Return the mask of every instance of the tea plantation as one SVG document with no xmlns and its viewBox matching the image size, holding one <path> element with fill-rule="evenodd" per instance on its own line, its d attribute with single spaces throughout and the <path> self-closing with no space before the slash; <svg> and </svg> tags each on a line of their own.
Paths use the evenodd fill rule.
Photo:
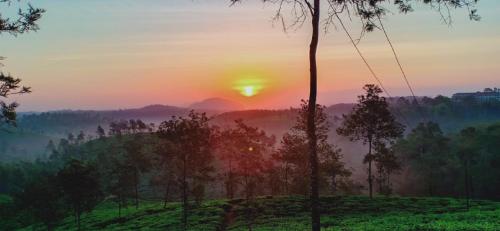
<svg viewBox="0 0 500 231">
<path fill-rule="evenodd" d="M 349 230 L 447 230 L 453 231 L 460 230 L 468 231 L 475 230 L 500 230 L 500 203 L 488 201 L 476 200 L 471 201 L 471 207 L 468 211 L 463 200 L 444 198 L 377 197 L 373 199 L 362 196 L 350 196 L 346 197 L 322 197 L 322 225 L 324 231 Z M 253 230 L 284 231 L 300 231 L 309 229 L 308 204 L 303 197 L 266 197 L 257 199 L 248 207 L 245 201 L 240 199 L 232 200 L 218 200 L 208 201 L 198 206 L 193 206 L 190 211 L 188 230 L 249 230 L 250 225 Z M 81 230 L 181 230 L 180 216 L 182 211 L 179 203 L 169 203 L 164 207 L 163 202 L 142 201 L 138 211 L 132 205 L 122 210 L 121 217 L 118 217 L 118 210 L 115 204 L 108 202 L 102 203 L 93 212 L 83 216 Z M 56 230 L 77 230 L 73 217 L 68 217 L 57 226 Z M 33 225 L 23 230 L 44 230 L 43 225 Z"/>
</svg>

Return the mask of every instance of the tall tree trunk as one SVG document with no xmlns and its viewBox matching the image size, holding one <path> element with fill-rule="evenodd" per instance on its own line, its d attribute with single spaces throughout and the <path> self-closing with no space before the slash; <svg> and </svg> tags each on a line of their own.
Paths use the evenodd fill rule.
<svg viewBox="0 0 500 231">
<path fill-rule="evenodd" d="M 332 185 L 331 186 L 332 193 L 333 195 L 336 194 L 337 190 L 337 183 L 336 179 L 337 174 L 333 173 L 331 176 Z"/>
<path fill-rule="evenodd" d="M 245 189 L 246 207 L 247 225 L 248 231 L 252 231 L 253 224 L 252 213 L 250 205 L 251 201 L 250 201 L 252 196 L 251 191 L 251 187 L 253 187 L 249 184 L 251 184 L 249 177 L 249 174 L 245 173 Z"/>
<path fill-rule="evenodd" d="M 183 211 L 182 220 L 183 230 L 186 231 L 187 229 L 187 225 L 188 207 L 188 203 L 187 188 L 186 173 L 187 175 L 186 163 L 186 161 L 187 163 L 185 154 L 183 158 L 183 162 L 182 189 L 182 203 Z"/>
<path fill-rule="evenodd" d="M 316 113 L 317 83 L 317 64 L 316 57 L 319 40 L 320 3 L 320 0 L 314 0 L 314 3 L 312 11 L 312 27 L 313 29 L 309 52 L 310 70 L 310 92 L 308 104 L 308 112 L 307 131 L 310 156 L 311 180 L 311 217 L 312 231 L 320 231 L 320 221 L 319 198 L 319 183 L 318 168 L 317 145 L 317 141 L 315 121 Z"/>
<path fill-rule="evenodd" d="M 169 193 L 170 189 L 171 182 L 170 178 L 167 182 L 167 183 L 164 196 L 164 208 L 166 208 L 168 200 Z"/>
<path fill-rule="evenodd" d="M 369 139 L 369 143 L 368 164 L 369 164 L 368 171 L 369 176 L 368 174 L 369 191 L 369 195 L 370 199 L 373 198 L 373 184 L 372 167 L 372 141 L 373 140 Z"/>
<path fill-rule="evenodd" d="M 384 184 L 382 168 L 380 168 L 382 167 L 378 168 L 378 171 L 377 169 L 379 176 L 378 174 L 378 179 L 376 179 L 379 187 L 379 194 L 383 194 L 384 193 L 383 190 L 383 182 Z"/>
<path fill-rule="evenodd" d="M 226 188 L 227 193 L 226 191 L 227 196 L 229 199 L 233 199 L 234 197 L 235 192 L 234 185 L 234 175 L 232 169 L 232 162 L 233 161 L 229 160 L 229 165 L 228 180 Z"/>
<path fill-rule="evenodd" d="M 138 193 L 138 189 L 139 179 L 138 172 L 136 169 L 134 173 L 135 193 L 135 206 L 137 210 L 139 208 L 139 204 L 138 197 L 139 197 Z"/>
<path fill-rule="evenodd" d="M 82 212 L 78 212 L 77 215 L 77 229 L 78 231 L 81 230 L 81 223 L 80 221 L 81 217 L 80 219 L 81 213 Z"/>
<path fill-rule="evenodd" d="M 285 172 L 284 177 L 285 179 L 284 182 L 285 180 L 284 184 L 285 188 L 284 186 L 285 195 L 288 195 L 288 162 L 289 161 L 285 162 Z"/>
<path fill-rule="evenodd" d="M 464 168 L 465 174 L 465 187 L 466 201 L 466 205 L 468 211 L 470 207 L 470 188 L 469 175 L 468 162 L 469 161 L 465 160 L 465 170 Z"/>
</svg>

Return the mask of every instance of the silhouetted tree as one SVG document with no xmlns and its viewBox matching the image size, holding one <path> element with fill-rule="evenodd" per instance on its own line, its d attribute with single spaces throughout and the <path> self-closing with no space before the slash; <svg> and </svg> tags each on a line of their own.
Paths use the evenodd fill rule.
<svg viewBox="0 0 500 231">
<path fill-rule="evenodd" d="M 0 12 L 0 35 L 4 33 L 8 33 L 15 36 L 26 32 L 38 30 L 37 22 L 45 11 L 44 9 L 35 8 L 28 4 L 27 10 L 19 9 L 17 18 L 11 18 L 5 17 Z M 11 95 L 30 93 L 31 91 L 29 87 L 21 86 L 21 79 L 12 77 L 11 75 L 0 72 L 0 98 L 6 98 Z M 15 109 L 18 107 L 18 103 L 7 103 L 0 99 L 1 114 L 0 115 L 0 125 L 8 124 L 15 125 L 16 115 Z M 13 0 L 0 0 L 0 4 L 10 5 Z M 4 58 L 0 56 L 0 61 L 4 59 Z M 0 62 L 0 68 L 2 65 Z"/>
<path fill-rule="evenodd" d="M 226 196 L 227 198 L 232 199 L 234 198 L 238 190 L 239 181 L 238 176 L 235 172 L 238 155 L 239 151 L 238 148 L 239 148 L 236 144 L 236 138 L 233 134 L 237 131 L 233 128 L 229 128 L 221 131 L 217 130 L 215 138 L 215 145 L 217 157 L 222 161 L 224 165 L 221 169 L 222 173 L 220 174 L 223 182 L 225 186 Z"/>
<path fill-rule="evenodd" d="M 49 140 L 49 141 L 45 148 L 45 156 L 42 158 L 47 159 L 48 159 L 49 156 L 53 154 L 56 150 L 56 146 L 53 141 L 54 140 Z"/>
<path fill-rule="evenodd" d="M 234 174 L 239 178 L 246 201 L 247 211 L 247 222 L 249 230 L 252 230 L 253 220 L 253 211 L 252 206 L 256 191 L 260 181 L 262 181 L 266 170 L 264 155 L 272 153 L 272 148 L 275 142 L 275 138 L 272 136 L 267 136 L 265 132 L 255 127 L 248 126 L 241 120 L 235 120 L 236 126 L 231 132 L 232 145 L 234 145 L 233 149 L 235 157 L 235 163 Z"/>
<path fill-rule="evenodd" d="M 20 85 L 21 79 L 10 76 L 0 72 L 0 98 L 7 98 L 11 95 L 20 94 L 30 93 L 31 91 L 29 87 L 22 86 Z M 0 126 L 5 125 L 15 125 L 16 117 L 16 111 L 15 111 L 18 106 L 18 104 L 14 102 L 9 104 L 0 99 L 1 114 L 0 115 Z M 1 23 L 0 26 L 1 28 Z"/>
<path fill-rule="evenodd" d="M 139 132 L 143 132 L 147 131 L 148 127 L 142 120 L 138 119 L 137 121 L 136 119 L 136 123 L 137 129 Z"/>
<path fill-rule="evenodd" d="M 424 183 L 421 184 L 426 186 L 428 196 L 435 196 L 440 181 L 442 180 L 440 176 L 446 175 L 448 165 L 451 158 L 450 151 L 450 142 L 449 138 L 445 137 L 438 124 L 431 122 L 426 123 L 421 123 L 409 133 L 405 139 L 400 141 L 396 144 L 395 148 L 401 158 L 409 165 L 410 169 L 417 173 L 420 178 L 423 178 Z M 414 185 L 418 185 L 418 183 L 411 183 Z"/>
<path fill-rule="evenodd" d="M 106 135 L 104 129 L 99 125 L 97 128 L 97 129 L 96 133 L 99 139 L 101 139 L 105 137 Z"/>
<path fill-rule="evenodd" d="M 79 145 L 84 143 L 85 141 L 85 133 L 82 131 L 80 131 L 76 138 L 76 144 Z"/>
<path fill-rule="evenodd" d="M 37 178 L 25 186 L 23 191 L 17 195 L 16 199 L 20 205 L 30 213 L 31 213 L 35 220 L 45 224 L 45 225 L 49 231 L 53 229 L 56 224 L 66 216 L 66 207 L 63 198 L 63 193 L 60 187 L 57 183 L 57 179 L 53 176 L 38 176 Z"/>
<path fill-rule="evenodd" d="M 290 177 L 294 191 L 308 195 L 309 191 L 307 186 L 310 180 L 303 175 L 307 175 L 309 167 L 308 155 L 307 135 L 308 103 L 304 100 L 299 111 L 298 109 L 297 123 L 283 137 L 281 143 L 281 147 L 279 148 L 276 157 L 284 164 L 285 187 L 288 188 L 288 183 Z M 319 159 L 320 175 L 321 180 L 324 176 L 328 176 L 332 191 L 336 188 L 337 182 L 340 178 L 350 175 L 350 171 L 345 168 L 344 164 L 341 160 L 341 150 L 334 145 L 328 143 L 328 133 L 330 129 L 330 124 L 324 106 L 316 105 L 317 111 L 315 122 L 318 140 L 317 147 Z"/>
<path fill-rule="evenodd" d="M 154 145 L 154 153 L 156 154 L 156 158 L 153 162 L 154 171 L 155 173 L 150 182 L 154 186 L 159 187 L 164 191 L 163 199 L 164 203 L 164 207 L 166 207 L 171 194 L 177 186 L 175 176 L 175 164 L 172 160 L 173 156 L 173 149 L 171 141 L 164 139 L 157 139 Z"/>
<path fill-rule="evenodd" d="M 324 28 L 326 32 L 331 24 L 333 24 L 335 19 L 340 19 L 339 14 L 346 13 L 350 19 L 353 15 L 358 18 L 362 27 L 362 34 L 367 31 L 371 31 L 381 26 L 382 22 L 381 18 L 385 16 L 388 11 L 384 5 L 387 2 L 392 2 L 385 0 L 325 0 L 326 7 L 321 7 L 321 0 L 261 0 L 265 3 L 269 2 L 278 4 L 278 9 L 274 18 L 282 24 L 285 31 L 291 27 L 301 27 L 310 17 L 312 30 L 311 41 L 309 47 L 309 69 L 310 73 L 309 96 L 309 106 L 307 130 L 310 159 L 311 177 L 311 221 L 313 231 L 320 231 L 319 194 L 319 170 L 318 157 L 316 147 L 317 140 L 314 121 L 316 115 L 317 81 L 317 60 L 316 55 L 319 43 L 320 23 L 321 19 L 320 12 L 326 12 L 327 14 L 323 21 L 325 24 Z M 451 24 L 450 8 L 466 7 L 469 12 L 470 19 L 475 20 L 479 20 L 478 11 L 472 7 L 479 0 L 426 0 L 422 3 L 428 4 L 437 9 L 442 16 L 443 21 Z M 401 13 L 407 13 L 413 10 L 411 4 L 413 0 L 392 0 L 393 3 Z M 292 6 L 291 13 L 292 19 L 288 26 L 285 21 L 283 13 L 286 5 Z M 243 1 L 244 0 L 229 0 L 232 5 Z M 440 9 L 446 9 L 444 13 Z"/>
<path fill-rule="evenodd" d="M 29 3 L 26 10 L 19 9 L 18 13 L 17 18 L 10 18 L 4 17 L 0 17 L 0 34 L 4 33 L 8 33 L 15 36 L 24 33 L 31 31 L 35 31 L 39 29 L 37 22 L 45 11 L 44 9 L 34 8 Z M 0 0 L 0 4 L 1 3 L 8 5 L 14 0 Z"/>
<path fill-rule="evenodd" d="M 111 168 L 109 174 L 111 175 L 108 179 L 108 188 L 109 192 L 113 195 L 114 199 L 118 206 L 118 216 L 121 217 L 121 211 L 123 207 L 127 206 L 127 198 L 130 194 L 136 196 L 135 191 L 136 182 L 135 173 L 136 169 L 131 166 L 121 162 L 115 159 L 110 167 Z"/>
<path fill-rule="evenodd" d="M 135 206 L 137 210 L 139 206 L 139 193 L 140 175 L 145 172 L 149 171 L 150 167 L 151 167 L 151 163 L 149 158 L 143 150 L 144 140 L 141 135 L 135 135 L 132 139 L 125 141 L 124 147 L 125 151 L 125 165 L 129 167 L 127 168 L 132 171 L 131 175 L 133 178 L 132 182 L 134 182 L 134 190 Z"/>
<path fill-rule="evenodd" d="M 101 199 L 101 193 L 96 169 L 92 166 L 81 162 L 77 160 L 71 160 L 57 175 L 57 177 L 68 203 L 70 204 L 74 211 L 75 218 L 79 231 L 80 229 L 80 220 L 82 212 L 91 212 L 93 209 Z"/>
<path fill-rule="evenodd" d="M 189 118 L 181 118 L 173 117 L 171 120 L 162 122 L 159 127 L 157 133 L 161 139 L 165 139 L 171 142 L 171 156 L 170 161 L 172 161 L 174 168 L 174 172 L 181 190 L 182 204 L 183 211 L 182 216 L 182 224 L 183 230 L 187 229 L 188 222 L 189 196 L 191 190 L 195 189 L 199 190 L 207 181 L 211 180 L 211 174 L 214 170 L 212 165 L 213 157 L 211 141 L 211 129 L 208 124 L 208 120 L 207 115 L 190 112 Z"/>
<path fill-rule="evenodd" d="M 397 158 L 392 147 L 388 147 L 383 143 L 379 143 L 374 145 L 374 149 L 375 151 L 374 156 L 374 160 L 378 173 L 377 182 L 379 186 L 379 190 L 378 190 L 380 194 L 388 195 L 392 194 L 392 185 L 390 181 L 390 176 L 394 173 L 400 171 L 402 167 L 400 162 Z"/>
<path fill-rule="evenodd" d="M 351 141 L 362 141 L 363 143 L 368 145 L 368 152 L 363 161 L 368 164 L 368 173 L 369 193 L 371 199 L 373 195 L 373 183 L 372 162 L 375 160 L 376 156 L 372 153 L 374 144 L 387 142 L 392 143 L 397 138 L 401 136 L 404 130 L 404 126 L 397 122 L 389 110 L 388 104 L 385 98 L 378 95 L 383 92 L 378 86 L 369 84 L 363 87 L 367 94 L 358 96 L 358 103 L 348 115 L 344 115 L 344 120 L 341 126 L 337 130 L 338 134 L 349 137 Z"/>
<path fill-rule="evenodd" d="M 479 150 L 478 145 L 479 140 L 477 139 L 478 133 L 474 127 L 469 127 L 460 131 L 458 139 L 459 142 L 457 155 L 461 162 L 464 173 L 464 184 L 467 210 L 470 208 L 470 202 L 472 183 L 471 165 L 475 160 L 476 153 Z"/>
<path fill-rule="evenodd" d="M 308 175 L 309 165 L 307 152 L 308 153 L 307 141 L 303 136 L 289 132 L 284 134 L 281 140 L 281 144 L 274 156 L 282 165 L 283 183 L 284 192 L 288 195 L 290 192 L 303 194 L 307 196 L 309 191 L 307 186 L 309 182 L 308 178 L 303 176 Z"/>
</svg>

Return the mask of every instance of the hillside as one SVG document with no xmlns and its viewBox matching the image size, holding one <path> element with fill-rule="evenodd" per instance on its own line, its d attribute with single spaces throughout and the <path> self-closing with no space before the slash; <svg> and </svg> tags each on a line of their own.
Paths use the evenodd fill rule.
<svg viewBox="0 0 500 231">
<path fill-rule="evenodd" d="M 21 152 L 16 155 L 14 159 L 34 159 L 43 153 L 45 146 L 50 139 L 57 141 L 61 138 L 66 137 L 69 133 L 76 134 L 82 131 L 89 136 L 95 136 L 95 132 L 98 125 L 103 126 L 107 131 L 109 122 L 121 120 L 140 119 L 145 122 L 158 124 L 175 116 L 186 116 L 191 109 L 164 105 L 151 105 L 141 108 L 133 109 L 98 111 L 58 111 L 38 113 L 28 113 L 20 115 L 17 129 L 14 133 L 20 132 L 37 138 L 37 142 L 29 142 L 20 135 L 14 136 L 0 143 L 0 157 L 3 151 L 11 147 L 18 148 L 29 145 L 28 156 Z M 398 120 L 405 125 L 407 133 L 420 122 L 429 120 L 438 123 L 445 133 L 456 132 L 463 128 L 500 121 L 500 103 L 492 103 L 484 104 L 471 102 L 453 103 L 450 98 L 439 96 L 434 98 L 422 97 L 417 105 L 404 97 L 389 99 L 391 110 Z M 247 110 L 222 112 L 215 109 L 197 109 L 206 113 L 212 118 L 211 123 L 223 127 L 233 125 L 235 119 L 242 119 L 249 125 L 258 127 L 279 138 L 292 127 L 296 120 L 297 110 L 292 108 L 279 110 Z M 355 153 L 364 152 L 363 147 L 357 144 L 352 143 L 336 135 L 335 129 L 341 121 L 342 115 L 350 112 L 354 104 L 337 104 L 326 107 L 326 111 L 332 127 L 330 137 L 330 142 L 338 144 L 346 153 Z M 345 161 L 359 163 L 359 158 L 348 154 Z"/>
<path fill-rule="evenodd" d="M 225 99 L 219 98 L 210 98 L 202 101 L 193 103 L 188 107 L 191 109 L 203 111 L 218 111 L 222 112 L 231 111 L 243 110 L 244 106 L 243 105 L 236 102 Z"/>
<path fill-rule="evenodd" d="M 377 197 L 372 200 L 366 197 L 357 196 L 347 197 L 322 197 L 322 222 L 323 230 L 427 230 L 453 231 L 460 230 L 496 230 L 500 225 L 500 203 L 476 200 L 472 202 L 472 207 L 468 212 L 465 208 L 462 200 L 443 198 L 415 198 L 393 197 Z M 110 202 L 103 203 L 93 212 L 84 216 L 82 222 L 82 230 L 180 230 L 180 215 L 181 209 L 178 203 L 169 203 L 165 207 L 159 202 L 143 202 L 139 210 L 130 207 L 122 211 L 122 215 L 119 219 L 117 208 Z M 303 231 L 309 228 L 308 207 L 303 197 L 258 198 L 251 208 L 253 212 L 253 230 L 262 231 Z M 201 206 L 193 208 L 189 217 L 189 230 L 248 230 L 248 212 L 245 201 L 240 199 L 233 200 L 217 200 L 204 202 Z M 57 226 L 56 230 L 76 230 L 73 217 L 69 217 Z M 30 226 L 23 230 L 31 230 L 37 226 Z"/>
</svg>

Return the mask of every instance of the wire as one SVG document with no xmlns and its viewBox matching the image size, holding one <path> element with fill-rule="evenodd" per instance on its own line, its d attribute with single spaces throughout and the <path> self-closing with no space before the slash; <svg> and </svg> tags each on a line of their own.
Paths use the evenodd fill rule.
<svg viewBox="0 0 500 231">
<path fill-rule="evenodd" d="M 410 83 L 405 72 L 394 47 L 382 22 L 380 17 L 377 15 L 381 28 L 385 36 L 387 41 L 389 44 L 397 64 L 400 70 L 406 84 L 411 93 L 414 100 L 417 105 L 417 108 L 424 121 L 426 120 L 429 121 L 426 116 L 423 112 L 421 107 Z"/>
<path fill-rule="evenodd" d="M 377 81 L 384 92 L 389 98 L 393 98 L 391 95 L 384 86 L 381 80 L 376 74 L 373 69 L 364 56 L 358 47 L 356 43 L 349 32 L 348 31 L 340 17 L 339 17 L 337 13 L 334 13 L 344 31 L 350 40 L 352 44 L 363 61 L 372 75 L 376 80 Z M 397 107 L 394 107 L 394 109 L 407 126 L 410 127 L 410 125 L 404 114 L 401 113 Z"/>
</svg>

